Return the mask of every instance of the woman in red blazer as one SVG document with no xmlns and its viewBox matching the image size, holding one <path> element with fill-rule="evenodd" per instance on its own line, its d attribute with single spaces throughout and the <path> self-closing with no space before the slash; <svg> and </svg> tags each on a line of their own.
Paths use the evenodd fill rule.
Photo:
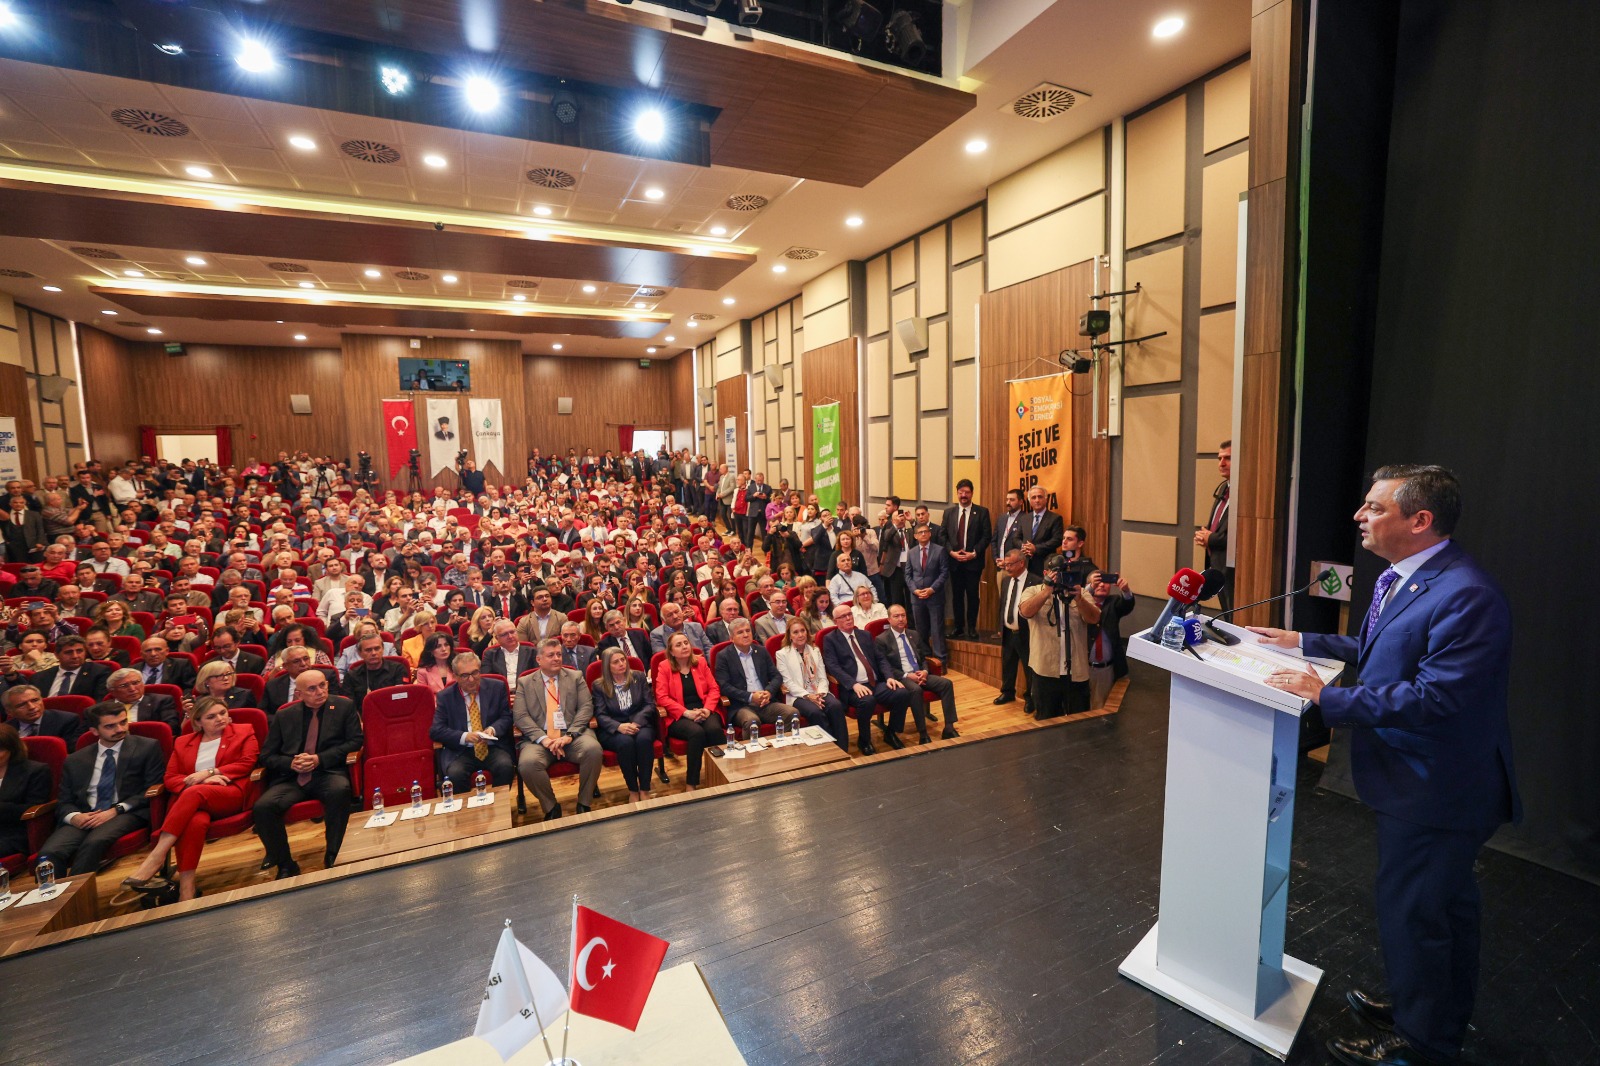
<svg viewBox="0 0 1600 1066">
<path fill-rule="evenodd" d="M 693 790 L 699 785 L 703 750 L 724 740 L 724 721 L 720 713 L 721 694 L 708 663 L 699 653 L 686 635 L 679 633 L 669 637 L 665 656 L 657 666 L 654 684 L 657 705 L 667 724 L 666 732 L 669 737 L 685 741 L 687 745 L 686 790 Z"/>
<path fill-rule="evenodd" d="M 155 875 L 176 844 L 180 902 L 196 897 L 196 871 L 211 819 L 239 813 L 243 808 L 249 786 L 249 778 L 259 756 L 259 742 L 252 726 L 231 723 L 225 698 L 204 697 L 196 701 L 189 715 L 194 730 L 177 737 L 164 778 L 167 791 L 175 795 L 161 826 L 159 838 L 141 868 L 122 882 L 129 901 L 139 894 L 159 894 L 171 887 L 169 882 Z M 114 902 L 124 901 L 122 893 Z"/>
</svg>

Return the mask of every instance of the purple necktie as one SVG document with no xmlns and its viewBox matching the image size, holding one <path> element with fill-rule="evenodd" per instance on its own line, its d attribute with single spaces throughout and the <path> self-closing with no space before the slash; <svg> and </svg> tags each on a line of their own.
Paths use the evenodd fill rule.
<svg viewBox="0 0 1600 1066">
<path fill-rule="evenodd" d="M 1362 633 L 1363 642 L 1369 638 L 1380 617 L 1388 591 L 1399 577 L 1398 572 L 1391 567 L 1383 571 L 1377 582 Z"/>
</svg>

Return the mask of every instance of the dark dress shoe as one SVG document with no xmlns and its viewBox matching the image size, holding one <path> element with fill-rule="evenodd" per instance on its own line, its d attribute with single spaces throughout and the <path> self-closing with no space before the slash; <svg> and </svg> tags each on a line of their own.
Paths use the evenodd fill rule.
<svg viewBox="0 0 1600 1066">
<path fill-rule="evenodd" d="M 888 747 L 893 750 L 899 750 L 906 747 L 904 742 L 895 732 L 885 732 L 885 740 Z"/>
<path fill-rule="evenodd" d="M 337 858 L 337 852 L 331 851 L 326 851 L 324 857 L 324 868 L 331 868 L 336 864 Z"/>
<path fill-rule="evenodd" d="M 928 719 L 937 721 L 941 717 L 938 711 L 937 711 L 930 706 L 926 708 L 926 715 Z"/>
<path fill-rule="evenodd" d="M 953 724 L 947 724 L 944 728 L 941 734 L 941 739 L 947 740 L 958 738 L 959 734 Z"/>
<path fill-rule="evenodd" d="M 860 756 L 872 756 L 877 753 L 875 748 L 869 739 L 862 738 L 858 740 L 858 748 Z"/>
<path fill-rule="evenodd" d="M 561 810 L 558 804 L 557 806 L 543 812 L 543 821 L 549 821 L 557 819 L 561 816 Z"/>
<path fill-rule="evenodd" d="M 659 779 L 662 784 L 670 784 L 670 778 L 664 767 L 658 765 L 657 770 L 657 774 Z"/>
<path fill-rule="evenodd" d="M 1345 998 L 1352 1011 L 1365 1022 L 1385 1032 L 1393 1031 L 1394 1026 L 1392 1007 L 1390 1003 L 1374 999 L 1360 990 L 1350 990 Z"/>
<path fill-rule="evenodd" d="M 593 807 L 586 805 L 579 804 L 575 806 L 575 814 L 590 813 Z"/>
<path fill-rule="evenodd" d="M 290 861 L 278 865 L 277 872 L 274 879 L 279 880 L 300 875 L 301 870 L 297 863 Z"/>
<path fill-rule="evenodd" d="M 918 739 L 918 745 L 925 745 L 931 742 L 931 737 L 925 730 L 919 734 Z"/>
<path fill-rule="evenodd" d="M 262 871 L 271 868 L 274 864 L 270 857 L 268 857 L 263 859 L 259 867 Z"/>
<path fill-rule="evenodd" d="M 1015 701 L 1015 697 L 1003 694 L 993 700 L 992 703 L 997 706 L 1007 704 Z"/>
<path fill-rule="evenodd" d="M 1348 1066 L 1450 1066 L 1459 1059 L 1444 1060 L 1425 1055 L 1410 1044 L 1404 1037 L 1392 1033 L 1383 1035 L 1332 1039 L 1326 1047 L 1335 1060 Z"/>
</svg>

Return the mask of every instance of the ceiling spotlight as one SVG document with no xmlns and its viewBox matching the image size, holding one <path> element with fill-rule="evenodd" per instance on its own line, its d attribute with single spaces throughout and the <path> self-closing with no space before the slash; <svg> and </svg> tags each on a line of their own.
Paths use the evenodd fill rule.
<svg viewBox="0 0 1600 1066">
<path fill-rule="evenodd" d="M 533 208 L 533 212 L 536 216 L 543 217 L 549 217 L 552 213 L 552 209 L 544 205 L 538 205 Z"/>
<path fill-rule="evenodd" d="M 740 26 L 755 26 L 763 16 L 763 10 L 758 0 L 738 0 L 737 7 L 737 18 Z"/>
<path fill-rule="evenodd" d="M 586 284 L 582 286 L 582 291 L 587 294 L 592 294 L 597 291 L 597 287 L 592 284 Z"/>
<path fill-rule="evenodd" d="M 475 112 L 484 113 L 495 110 L 500 106 L 502 98 L 501 88 L 481 74 L 467 77 L 463 85 L 464 96 L 469 107 Z"/>
<path fill-rule="evenodd" d="M 525 294 L 518 293 L 518 294 L 513 295 L 512 300 L 518 302 L 525 302 L 527 298 Z"/>
<path fill-rule="evenodd" d="M 727 233 L 727 229 L 725 226 L 717 225 L 710 228 L 709 233 L 714 236 L 722 236 Z"/>
<path fill-rule="evenodd" d="M 570 125 L 577 121 L 579 110 L 577 100 L 573 93 L 564 87 L 565 82 L 551 97 L 550 106 L 553 114 L 557 121 L 564 125 Z"/>
<path fill-rule="evenodd" d="M 864 220 L 859 216 L 850 216 L 845 219 L 845 226 L 852 228 L 858 228 L 862 226 Z"/>
<path fill-rule="evenodd" d="M 446 284 L 454 284 L 458 282 L 458 278 L 457 275 L 451 274 L 446 274 L 442 276 L 442 282 Z"/>
<path fill-rule="evenodd" d="M 689 328 L 698 328 L 698 321 L 690 320 L 687 324 Z"/>
<path fill-rule="evenodd" d="M 661 188 L 652 186 L 644 189 L 644 196 L 648 199 L 654 201 L 659 201 L 663 199 L 665 194 Z"/>
<path fill-rule="evenodd" d="M 878 9 L 864 0 L 846 0 L 836 17 L 836 21 L 845 34 L 854 40 L 854 50 L 859 52 L 866 41 L 874 37 L 882 25 L 883 17 Z"/>
<path fill-rule="evenodd" d="M 277 61 L 272 51 L 262 41 L 251 39 L 244 39 L 240 43 L 234 57 L 235 61 L 239 67 L 248 72 L 257 74 L 269 72 L 277 66 Z"/>
<path fill-rule="evenodd" d="M 726 306 L 731 306 L 735 303 L 735 299 L 730 296 L 722 298 L 722 303 Z"/>
<path fill-rule="evenodd" d="M 124 270 L 124 275 L 128 277 L 141 278 L 145 276 L 144 272 L 135 269 Z"/>
<path fill-rule="evenodd" d="M 666 343 L 671 343 L 675 341 L 675 336 L 672 335 L 668 335 L 663 338 Z"/>
<path fill-rule="evenodd" d="M 294 340 L 298 341 L 303 342 L 307 340 L 307 335 L 302 333 L 294 334 Z"/>
<path fill-rule="evenodd" d="M 1177 35 L 1185 26 L 1185 20 L 1178 16 L 1169 16 L 1158 21 L 1152 29 L 1152 35 L 1158 39 L 1165 39 Z"/>
<path fill-rule="evenodd" d="M 552 350 L 559 351 L 563 349 L 563 345 L 560 343 L 553 343 L 551 346 Z"/>
<path fill-rule="evenodd" d="M 369 278 L 378 278 L 382 276 L 381 271 L 371 268 L 369 268 L 364 271 L 364 275 Z"/>
<path fill-rule="evenodd" d="M 428 166 L 435 169 L 444 168 L 447 164 L 446 159 L 441 155 L 429 153 L 423 157 L 423 162 Z"/>
<path fill-rule="evenodd" d="M 784 274 L 787 270 L 787 266 L 783 264 L 779 263 L 772 266 L 772 271 L 777 274 Z"/>
<path fill-rule="evenodd" d="M 47 292 L 58 293 L 62 291 L 61 287 L 53 285 L 46 285 L 42 288 Z"/>
<path fill-rule="evenodd" d="M 163 331 L 159 328 L 151 327 L 146 330 L 147 334 L 154 335 L 161 335 Z"/>
<path fill-rule="evenodd" d="M 643 310 L 647 309 L 647 304 L 643 301 L 636 301 L 634 305 L 636 310 Z"/>
<path fill-rule="evenodd" d="M 383 65 L 380 69 L 379 77 L 382 88 L 392 96 L 402 95 L 409 91 L 411 84 L 411 77 L 404 69 L 393 65 Z"/>
<path fill-rule="evenodd" d="M 184 55 L 185 49 L 181 44 L 174 42 L 155 44 L 156 49 L 166 55 L 175 57 Z"/>
<path fill-rule="evenodd" d="M 905 63 L 912 66 L 920 66 L 927 56 L 927 48 L 923 37 L 916 24 L 915 17 L 910 11 L 899 10 L 891 17 L 885 31 L 885 40 L 890 50 Z"/>
<path fill-rule="evenodd" d="M 194 178 L 204 180 L 211 180 L 214 176 L 213 171 L 206 167 L 197 165 L 185 166 L 185 173 Z"/>
<path fill-rule="evenodd" d="M 971 155 L 981 154 L 987 150 L 988 146 L 987 142 L 980 138 L 975 138 L 965 143 L 965 151 Z"/>
<path fill-rule="evenodd" d="M 199 267 L 203 267 L 207 265 L 207 261 L 201 257 L 195 256 L 189 256 L 184 260 L 189 265 Z"/>
<path fill-rule="evenodd" d="M 311 289 L 315 287 L 313 282 L 309 281 L 301 281 L 297 283 L 299 288 L 306 289 Z"/>
<path fill-rule="evenodd" d="M 635 116 L 633 127 L 635 134 L 640 140 L 653 144 L 659 142 L 665 136 L 666 130 L 665 118 L 661 112 L 654 108 L 646 108 Z"/>
<path fill-rule="evenodd" d="M 114 310 L 110 310 L 101 310 L 100 313 L 106 316 L 117 316 L 118 312 Z"/>
<path fill-rule="evenodd" d="M 646 354 L 654 354 L 657 352 L 657 348 L 653 346 L 646 348 Z"/>
<path fill-rule="evenodd" d="M 294 135 L 289 138 L 289 143 L 291 146 L 304 151 L 316 150 L 316 143 L 312 138 L 302 135 Z"/>
</svg>

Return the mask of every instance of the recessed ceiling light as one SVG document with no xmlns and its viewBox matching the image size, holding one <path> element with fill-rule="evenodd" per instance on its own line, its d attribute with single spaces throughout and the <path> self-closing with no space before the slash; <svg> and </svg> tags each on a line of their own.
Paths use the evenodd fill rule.
<svg viewBox="0 0 1600 1066">
<path fill-rule="evenodd" d="M 658 201 L 664 198 L 665 193 L 661 188 L 652 186 L 644 189 L 644 196 L 648 199 L 654 201 Z"/>
<path fill-rule="evenodd" d="M 185 166 L 185 173 L 192 177 L 203 180 L 209 180 L 213 178 L 214 174 L 209 168 L 197 165 Z"/>
<path fill-rule="evenodd" d="M 114 310 L 101 310 L 100 313 L 106 316 L 117 316 L 118 312 Z"/>
<path fill-rule="evenodd" d="M 663 338 L 666 343 L 671 343 L 675 341 L 675 336 L 672 335 L 668 335 Z"/>
<path fill-rule="evenodd" d="M 547 206 L 541 205 L 533 207 L 533 213 L 538 216 L 543 217 L 549 217 L 552 213 L 552 209 Z"/>
<path fill-rule="evenodd" d="M 696 321 L 690 320 L 687 324 L 689 328 L 698 328 L 698 324 Z"/>
<path fill-rule="evenodd" d="M 597 291 L 597 287 L 592 284 L 586 284 L 582 286 L 582 291 L 587 294 L 592 294 Z"/>
<path fill-rule="evenodd" d="M 502 98 L 502 92 L 499 86 L 483 75 L 473 75 L 466 78 L 463 85 L 463 92 L 468 105 L 473 111 L 484 113 L 496 110 L 500 105 Z"/>
<path fill-rule="evenodd" d="M 525 302 L 527 298 L 525 294 L 518 293 L 518 294 L 513 295 L 512 300 L 518 302 Z"/>
<path fill-rule="evenodd" d="M 777 274 L 781 274 L 787 271 L 786 265 L 780 263 L 772 265 L 772 271 Z"/>
<path fill-rule="evenodd" d="M 637 114 L 634 120 L 633 126 L 636 136 L 641 140 L 652 144 L 658 142 L 665 136 L 666 124 L 664 116 L 659 110 L 652 108 L 646 108 Z"/>
<path fill-rule="evenodd" d="M 305 289 L 310 289 L 315 287 L 314 283 L 309 281 L 298 282 L 298 287 Z"/>
<path fill-rule="evenodd" d="M 12 8 L 9 3 L 0 0 L 0 29 L 8 29 L 15 26 L 19 23 L 20 19 Z"/>
<path fill-rule="evenodd" d="M 289 138 L 289 143 L 291 146 L 301 150 L 308 151 L 315 150 L 317 146 L 315 141 L 310 137 L 302 135 L 294 135 Z"/>
<path fill-rule="evenodd" d="M 199 267 L 207 266 L 207 262 L 204 258 L 196 256 L 190 256 L 185 259 L 186 263 L 192 266 Z"/>
<path fill-rule="evenodd" d="M 376 269 L 369 268 L 364 271 L 364 275 L 369 278 L 378 278 L 382 276 L 382 272 Z"/>
<path fill-rule="evenodd" d="M 442 281 L 447 284 L 454 284 L 458 282 L 458 277 L 453 274 L 446 274 L 442 276 Z"/>
<path fill-rule="evenodd" d="M 411 88 L 411 77 L 404 69 L 393 65 L 383 65 L 380 70 L 380 82 L 385 91 L 393 96 L 403 95 Z"/>
<path fill-rule="evenodd" d="M 980 154 L 986 151 L 988 147 L 987 142 L 979 137 L 968 141 L 965 145 L 965 151 L 969 154 Z"/>
<path fill-rule="evenodd" d="M 428 166 L 434 168 L 442 168 L 446 166 L 447 162 L 443 156 L 436 154 L 428 154 L 423 157 L 423 162 Z"/>
<path fill-rule="evenodd" d="M 727 232 L 727 228 L 724 226 L 718 225 L 710 228 L 709 233 L 714 236 L 724 236 Z"/>
<path fill-rule="evenodd" d="M 852 228 L 858 228 L 863 225 L 863 219 L 859 216 L 850 216 L 845 219 L 846 226 Z"/>
<path fill-rule="evenodd" d="M 635 309 L 640 310 L 644 310 L 647 308 L 647 304 L 643 301 L 637 301 L 634 305 Z"/>
<path fill-rule="evenodd" d="M 307 340 L 307 335 L 302 333 L 294 335 L 294 340 L 303 342 Z"/>
<path fill-rule="evenodd" d="M 1169 16 L 1158 21 L 1152 29 L 1153 36 L 1159 39 L 1169 38 L 1181 32 L 1185 25 L 1185 20 L 1179 16 Z"/>
<path fill-rule="evenodd" d="M 563 345 L 560 343 L 553 343 L 551 346 L 552 350 L 559 351 L 563 349 Z"/>
<path fill-rule="evenodd" d="M 154 335 L 161 335 L 163 331 L 159 328 L 151 327 L 146 330 L 147 334 Z"/>
<path fill-rule="evenodd" d="M 57 293 L 62 291 L 61 287 L 53 285 L 46 285 L 42 288 L 47 292 Z"/>
<path fill-rule="evenodd" d="M 263 73 L 273 70 L 277 64 L 276 57 L 266 44 L 258 40 L 246 39 L 240 41 L 234 56 L 237 66 L 251 73 Z"/>
<path fill-rule="evenodd" d="M 657 348 L 653 346 L 646 348 L 646 354 L 654 354 L 657 352 Z"/>
<path fill-rule="evenodd" d="M 130 269 L 124 271 L 124 275 L 128 277 L 140 278 L 145 276 L 144 272 L 139 270 Z"/>
<path fill-rule="evenodd" d="M 722 298 L 722 304 L 729 306 L 733 305 L 735 303 L 735 299 L 730 296 Z"/>
</svg>

